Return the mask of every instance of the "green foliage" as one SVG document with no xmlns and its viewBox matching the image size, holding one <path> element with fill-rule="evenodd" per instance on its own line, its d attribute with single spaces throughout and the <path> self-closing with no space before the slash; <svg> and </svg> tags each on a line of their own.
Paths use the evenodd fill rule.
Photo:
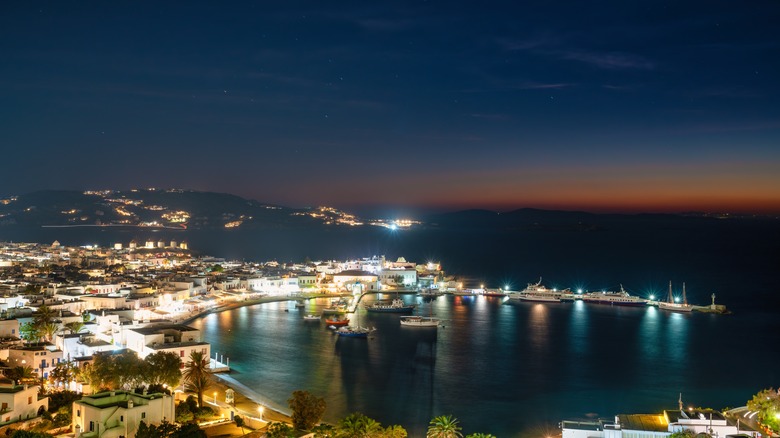
<svg viewBox="0 0 780 438">
<path fill-rule="evenodd" d="M 244 419 L 240 416 L 236 415 L 234 418 L 234 421 L 237 427 L 240 427 L 242 430 L 242 434 L 244 434 L 244 428 L 245 424 Z"/>
<path fill-rule="evenodd" d="M 314 396 L 307 391 L 299 391 L 292 392 L 292 396 L 288 401 L 288 405 L 292 412 L 292 422 L 295 429 L 300 430 L 307 431 L 320 422 L 326 408 L 326 403 L 324 398 Z"/>
<path fill-rule="evenodd" d="M 668 438 L 691 438 L 696 436 L 693 431 L 688 430 L 684 430 L 686 431 L 681 431 L 670 434 Z"/>
<path fill-rule="evenodd" d="M 197 394 L 198 405 L 203 407 L 203 394 L 212 384 L 212 377 L 209 365 L 209 358 L 204 356 L 202 352 L 192 351 L 190 355 L 190 361 L 185 365 L 183 375 L 184 386 L 186 390 Z"/>
<path fill-rule="evenodd" d="M 20 332 L 20 337 L 28 343 L 37 342 L 41 339 L 42 335 L 40 330 L 33 322 L 29 322 L 21 325 L 19 330 Z"/>
<path fill-rule="evenodd" d="M 389 426 L 384 430 L 383 437 L 386 438 L 406 438 L 408 435 L 407 431 L 403 427 L 399 425 L 392 425 L 394 426 Z"/>
<path fill-rule="evenodd" d="M 92 364 L 83 370 L 82 376 L 93 388 L 110 389 L 122 389 L 129 390 L 143 381 L 142 371 L 144 367 L 144 362 L 137 357 L 136 353 L 130 350 L 126 350 L 118 354 L 102 353 L 96 353 Z"/>
<path fill-rule="evenodd" d="M 765 389 L 754 395 L 752 399 L 747 402 L 748 409 L 758 411 L 757 417 L 760 422 L 776 432 L 780 431 L 780 420 L 777 415 L 780 415 L 780 392 L 773 388 Z"/>
<path fill-rule="evenodd" d="M 211 273 L 212 272 L 220 273 L 224 271 L 224 269 L 221 265 L 217 264 L 215 264 L 209 269 Z"/>
<path fill-rule="evenodd" d="M 462 437 L 461 428 L 458 424 L 458 420 L 450 415 L 434 417 L 429 424 L 427 435 L 427 438 L 458 438 Z"/>
<path fill-rule="evenodd" d="M 64 325 L 71 333 L 75 334 L 78 333 L 84 328 L 85 324 L 83 321 L 74 321 L 72 322 L 67 323 Z"/>
<path fill-rule="evenodd" d="M 178 386 L 182 378 L 181 367 L 182 362 L 179 356 L 174 353 L 168 352 L 157 352 L 147 356 L 144 360 L 144 366 L 143 368 L 144 380 L 151 385 L 167 385 L 172 388 Z"/>
<path fill-rule="evenodd" d="M 67 383 L 76 379 L 79 372 L 72 362 L 61 362 L 55 366 L 55 367 L 49 375 L 48 379 L 54 385 Z"/>
<path fill-rule="evenodd" d="M 353 413 L 342 419 L 341 419 L 336 427 L 336 432 L 335 436 L 339 438 L 372 438 L 380 435 L 383 431 L 381 424 L 375 420 L 368 417 L 361 413 Z"/>
<path fill-rule="evenodd" d="M 18 366 L 5 370 L 5 376 L 14 381 L 18 384 L 23 383 L 28 383 L 35 382 L 38 377 L 34 370 L 28 366 Z"/>
<path fill-rule="evenodd" d="M 196 424 L 178 425 L 164 421 L 158 425 L 148 425 L 142 421 L 135 435 L 136 438 L 206 438 L 206 435 L 204 431 L 200 430 Z"/>
<path fill-rule="evenodd" d="M 474 433 L 466 436 L 466 438 L 496 438 L 495 436 L 491 434 L 478 433 Z"/>
<path fill-rule="evenodd" d="M 22 430 L 14 430 L 9 436 L 12 438 L 53 438 L 54 436 L 50 434 L 42 432 L 37 432 Z"/>
<path fill-rule="evenodd" d="M 268 438 L 293 438 L 296 436 L 293 428 L 285 423 L 277 422 L 273 422 L 268 425 L 266 436 Z"/>
<path fill-rule="evenodd" d="M 59 408 L 54 416 L 52 425 L 55 427 L 61 427 L 70 424 L 72 419 L 72 405 L 66 405 L 68 406 L 63 406 Z"/>
<path fill-rule="evenodd" d="M 331 438 L 335 437 L 335 429 L 332 425 L 326 424 L 321 424 L 312 428 L 310 432 L 314 433 L 315 438 Z"/>
</svg>

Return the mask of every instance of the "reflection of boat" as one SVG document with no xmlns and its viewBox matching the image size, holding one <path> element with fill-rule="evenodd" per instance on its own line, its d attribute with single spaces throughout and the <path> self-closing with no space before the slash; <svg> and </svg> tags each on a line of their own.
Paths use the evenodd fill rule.
<svg viewBox="0 0 780 438">
<path fill-rule="evenodd" d="M 334 305 L 336 306 L 331 306 L 327 308 L 323 309 L 323 314 L 342 314 L 346 313 L 347 309 L 346 306 L 342 305 Z"/>
<path fill-rule="evenodd" d="M 399 298 L 395 298 L 390 304 L 382 303 L 374 303 L 366 307 L 367 311 L 371 312 L 390 313 L 400 313 L 411 312 L 415 307 L 415 305 L 407 305 Z"/>
<path fill-rule="evenodd" d="M 404 316 L 400 317 L 400 326 L 413 327 L 438 327 L 440 324 L 440 319 L 432 317 L 410 316 Z"/>
<path fill-rule="evenodd" d="M 560 302 L 563 295 L 565 295 L 567 291 L 558 291 L 555 289 L 549 289 L 542 285 L 541 284 L 541 277 L 538 283 L 528 283 L 527 287 L 522 291 L 518 292 L 511 292 L 507 295 L 509 299 L 525 301 L 540 302 Z"/>
<path fill-rule="evenodd" d="M 683 283 L 683 303 L 676 302 L 673 296 L 672 291 L 672 285 L 670 280 L 669 286 L 668 301 L 666 302 L 662 301 L 658 303 L 659 310 L 660 309 L 677 312 L 692 312 L 692 305 L 687 303 L 687 299 L 685 287 L 685 283 Z"/>
<path fill-rule="evenodd" d="M 302 301 L 297 301 L 295 305 L 296 308 L 301 308 L 305 307 L 305 303 Z"/>
<path fill-rule="evenodd" d="M 647 300 L 639 297 L 628 294 L 621 285 L 621 289 L 620 292 L 591 292 L 582 295 L 582 301 L 599 304 L 604 304 L 624 306 L 629 306 L 642 307 L 647 305 Z"/>
<path fill-rule="evenodd" d="M 474 294 L 472 290 L 468 289 L 459 289 L 451 292 L 452 295 L 457 296 L 473 296 Z"/>
<path fill-rule="evenodd" d="M 303 319 L 307 321 L 312 321 L 317 320 L 317 321 L 321 319 L 322 318 L 318 315 L 314 314 L 306 314 L 308 315 L 304 315 Z"/>
<path fill-rule="evenodd" d="M 336 317 L 338 318 L 326 318 L 325 322 L 329 325 L 334 326 L 345 326 L 350 323 L 348 318 L 340 318 Z"/>
</svg>

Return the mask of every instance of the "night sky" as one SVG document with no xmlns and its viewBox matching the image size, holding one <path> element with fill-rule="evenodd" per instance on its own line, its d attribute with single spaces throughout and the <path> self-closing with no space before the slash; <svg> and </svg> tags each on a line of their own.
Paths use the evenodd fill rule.
<svg viewBox="0 0 780 438">
<path fill-rule="evenodd" d="M 610 211 L 780 211 L 780 1 L 511 1 L 319 2 L 198 2 L 3 2 L 0 6 L 0 143 L 3 155 L 0 177 L 0 195 L 23 194 L 37 189 L 175 188 L 227 192 L 262 201 L 294 207 L 328 205 L 357 210 L 382 206 L 415 209 L 488 208 L 501 211 L 524 207 Z"/>
</svg>

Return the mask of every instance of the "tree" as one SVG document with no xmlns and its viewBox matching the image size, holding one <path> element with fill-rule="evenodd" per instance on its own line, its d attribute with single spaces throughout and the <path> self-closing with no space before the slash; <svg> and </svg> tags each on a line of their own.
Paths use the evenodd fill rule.
<svg viewBox="0 0 780 438">
<path fill-rule="evenodd" d="M 151 354 L 144 359 L 144 377 L 146 382 L 151 385 L 157 385 L 164 384 L 172 388 L 178 386 L 182 378 L 181 368 L 182 362 L 179 356 L 174 353 L 161 351 Z"/>
<path fill-rule="evenodd" d="M 33 342 L 37 342 L 41 339 L 42 335 L 40 330 L 33 322 L 29 322 L 21 325 L 19 330 L 21 338 L 29 343 Z"/>
<path fill-rule="evenodd" d="M 268 438 L 291 438 L 295 437 L 294 429 L 285 423 L 277 422 L 273 422 L 268 425 L 266 436 Z"/>
<path fill-rule="evenodd" d="M 158 425 L 148 425 L 143 421 L 140 423 L 135 435 L 136 438 L 206 438 L 206 434 L 196 424 L 178 425 L 164 421 Z"/>
<path fill-rule="evenodd" d="M 80 332 L 84 327 L 85 323 L 81 321 L 74 321 L 72 322 L 66 323 L 65 326 L 71 333 L 76 334 Z"/>
<path fill-rule="evenodd" d="M 40 326 L 39 329 L 42 337 L 51 342 L 55 333 L 59 330 L 59 326 L 56 323 L 50 322 Z"/>
<path fill-rule="evenodd" d="M 408 434 L 406 430 L 402 426 L 398 425 L 394 425 L 392 426 L 388 426 L 385 430 L 383 434 L 383 438 L 407 438 Z"/>
<path fill-rule="evenodd" d="M 5 376 L 14 381 L 16 385 L 24 382 L 28 383 L 36 381 L 38 377 L 35 372 L 31 367 L 27 366 L 18 366 L 9 369 L 5 371 Z"/>
<path fill-rule="evenodd" d="M 242 434 L 245 434 L 244 427 L 245 423 L 243 418 L 240 416 L 237 415 L 234 417 L 234 421 L 236 425 L 242 429 Z"/>
<path fill-rule="evenodd" d="M 361 413 L 353 413 L 342 419 L 341 419 L 336 427 L 336 432 L 335 436 L 339 438 L 373 438 L 380 435 L 384 432 L 380 424 L 375 420 L 368 417 Z"/>
<path fill-rule="evenodd" d="M 668 438 L 692 438 L 696 436 L 695 433 L 690 430 L 686 430 L 677 432 L 671 434 Z"/>
<path fill-rule="evenodd" d="M 427 438 L 458 438 L 462 437 L 461 428 L 458 424 L 458 420 L 450 415 L 434 417 L 430 422 L 427 434 Z"/>
<path fill-rule="evenodd" d="M 761 391 L 754 395 L 752 399 L 747 402 L 748 409 L 758 412 L 758 421 L 775 431 L 780 431 L 780 418 L 777 417 L 780 415 L 780 393 L 773 388 L 769 388 Z"/>
<path fill-rule="evenodd" d="M 10 433 L 10 438 L 54 438 L 54 435 L 42 432 L 36 432 L 24 430 L 16 430 Z"/>
<path fill-rule="evenodd" d="M 82 376 L 93 388 L 108 389 L 130 389 L 135 387 L 144 380 L 141 373 L 144 367 L 144 362 L 137 357 L 136 353 L 130 350 L 127 350 L 117 354 L 106 353 L 96 353 L 93 357 L 93 363 L 82 371 Z"/>
<path fill-rule="evenodd" d="M 205 357 L 202 352 L 192 351 L 190 355 L 190 361 L 185 366 L 183 374 L 183 379 L 185 383 L 185 390 L 197 393 L 198 407 L 203 407 L 203 393 L 212 385 L 212 378 L 209 365 L 209 358 Z"/>
<path fill-rule="evenodd" d="M 324 398 L 317 397 L 311 394 L 307 391 L 299 391 L 292 392 L 292 396 L 288 401 L 288 405 L 292 412 L 292 422 L 295 429 L 300 430 L 307 431 L 320 422 L 326 408 L 326 403 Z"/>
<path fill-rule="evenodd" d="M 60 386 L 67 386 L 67 383 L 72 381 L 76 379 L 78 371 L 71 361 L 66 362 L 61 362 L 55 366 L 55 367 L 49 375 L 49 381 L 54 384 Z"/>
</svg>

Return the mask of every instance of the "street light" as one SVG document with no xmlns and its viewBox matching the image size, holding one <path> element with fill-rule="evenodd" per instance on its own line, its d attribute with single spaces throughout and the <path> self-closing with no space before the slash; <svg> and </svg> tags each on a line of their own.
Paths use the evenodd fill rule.
<svg viewBox="0 0 780 438">
<path fill-rule="evenodd" d="M 264 406 L 259 406 L 258 409 L 260 415 L 260 419 L 261 421 L 265 419 L 263 418 L 264 410 Z"/>
<path fill-rule="evenodd" d="M 217 402 L 217 393 L 215 390 L 213 394 L 214 396 L 214 403 L 216 406 Z"/>
</svg>

